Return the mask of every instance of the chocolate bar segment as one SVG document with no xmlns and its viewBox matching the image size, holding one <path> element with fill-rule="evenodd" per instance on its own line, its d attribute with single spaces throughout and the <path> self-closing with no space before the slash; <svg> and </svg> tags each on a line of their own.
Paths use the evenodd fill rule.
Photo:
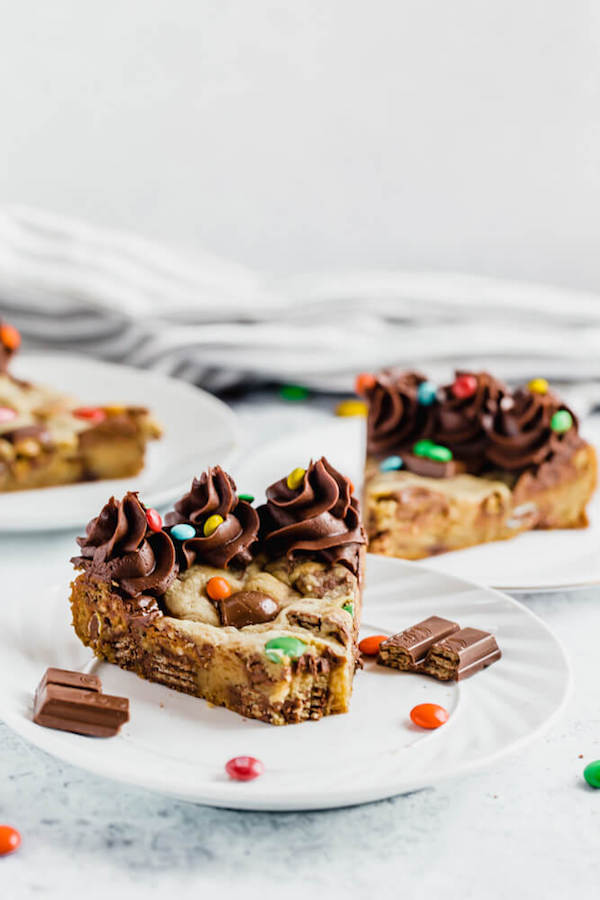
<svg viewBox="0 0 600 900">
<path fill-rule="evenodd" d="M 75 687 L 68 687 L 47 682 L 36 691 L 33 719 L 35 723 L 43 726 L 96 737 L 108 737 L 117 734 L 122 724 L 129 720 L 129 703 L 128 699 L 103 694 L 95 690 L 85 690 Z"/>
<path fill-rule="evenodd" d="M 91 691 L 102 692 L 102 686 L 101 681 L 98 676 L 81 672 L 61 669 L 53 667 L 49 667 L 44 674 L 36 691 L 36 694 L 44 689 L 48 683 L 74 688 Z"/>
<path fill-rule="evenodd" d="M 460 630 L 460 626 L 455 622 L 436 616 L 432 616 L 404 631 L 393 636 L 381 643 L 377 660 L 379 665 L 387 666 L 404 671 L 419 671 L 432 645 L 446 637 Z"/>
<path fill-rule="evenodd" d="M 433 644 L 422 667 L 422 672 L 443 681 L 456 680 L 462 680 L 490 665 L 501 658 L 501 652 L 494 637 L 491 633 L 469 627 L 457 631 L 448 637 Z"/>
</svg>

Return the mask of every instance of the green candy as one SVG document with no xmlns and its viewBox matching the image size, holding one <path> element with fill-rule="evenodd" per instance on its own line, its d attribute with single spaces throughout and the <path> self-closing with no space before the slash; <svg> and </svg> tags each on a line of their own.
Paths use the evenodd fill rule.
<svg viewBox="0 0 600 900">
<path fill-rule="evenodd" d="M 238 494 L 238 498 L 240 501 L 244 501 L 250 503 L 252 503 L 255 499 L 253 495 L 247 494 Z"/>
<path fill-rule="evenodd" d="M 303 386 L 290 384 L 281 386 L 279 390 L 279 394 L 281 398 L 290 401 L 300 401 L 306 399 L 309 395 L 309 390 Z"/>
<path fill-rule="evenodd" d="M 444 462 L 448 462 L 452 460 L 453 456 L 452 452 L 447 448 L 441 445 L 435 445 L 428 451 L 428 458 L 435 461 Z"/>
<path fill-rule="evenodd" d="M 421 457 L 428 457 L 429 453 L 432 448 L 436 446 L 432 440 L 426 439 L 422 439 L 415 443 L 413 447 L 413 451 L 414 455 Z"/>
<path fill-rule="evenodd" d="M 352 616 L 354 615 L 354 603 L 350 602 L 344 605 L 343 605 L 342 609 L 346 611 Z"/>
<path fill-rule="evenodd" d="M 570 412 L 566 410 L 559 410 L 553 414 L 551 420 L 551 429 L 557 433 L 564 433 L 570 430 L 573 424 L 573 418 Z"/>
<path fill-rule="evenodd" d="M 592 788 L 600 789 L 600 760 L 596 760 L 588 764 L 585 768 L 583 774 L 586 781 Z"/>
<path fill-rule="evenodd" d="M 265 652 L 267 657 L 270 661 L 279 663 L 283 662 L 285 657 L 295 659 L 301 656 L 308 645 L 297 638 L 284 636 L 269 640 L 265 645 Z"/>
</svg>

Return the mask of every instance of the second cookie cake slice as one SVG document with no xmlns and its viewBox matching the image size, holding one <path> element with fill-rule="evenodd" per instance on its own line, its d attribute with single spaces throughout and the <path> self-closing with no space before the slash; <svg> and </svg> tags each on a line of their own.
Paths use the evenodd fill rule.
<svg viewBox="0 0 600 900">
<path fill-rule="evenodd" d="M 297 469 L 267 489 L 267 502 L 257 510 L 237 495 L 234 481 L 218 465 L 202 475 L 166 518 L 165 526 L 156 512 L 145 508 L 136 494 L 128 493 L 120 502 L 112 498 L 79 539 L 80 554 L 71 561 L 81 572 L 72 584 L 71 604 L 76 635 L 101 658 L 169 687 L 201 697 L 247 716 L 277 725 L 296 722 L 348 711 L 357 654 L 356 643 L 360 620 L 365 541 L 358 505 L 349 481 L 322 458 L 305 469 Z"/>
</svg>

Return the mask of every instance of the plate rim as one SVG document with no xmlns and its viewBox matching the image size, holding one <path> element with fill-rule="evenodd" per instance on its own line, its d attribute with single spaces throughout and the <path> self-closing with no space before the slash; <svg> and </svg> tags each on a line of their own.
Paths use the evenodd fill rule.
<svg viewBox="0 0 600 900">
<path fill-rule="evenodd" d="M 23 739 L 33 744 L 38 749 L 82 770 L 114 781 L 193 803 L 218 808 L 261 811 L 289 811 L 337 809 L 375 802 L 437 785 L 456 777 L 478 771 L 503 758 L 518 752 L 544 735 L 563 713 L 573 691 L 573 674 L 569 656 L 563 644 L 547 623 L 521 602 L 500 590 L 437 570 L 427 569 L 428 575 L 453 581 L 456 586 L 475 588 L 499 597 L 506 603 L 534 621 L 552 640 L 559 650 L 565 675 L 560 696 L 556 698 L 555 707 L 537 727 L 496 750 L 464 763 L 444 769 L 436 768 L 434 777 L 418 774 L 398 787 L 355 787 L 351 789 L 336 789 L 332 794 L 311 796 L 301 801 L 297 798 L 287 799 L 283 791 L 283 800 L 262 795 L 255 798 L 251 792 L 243 794 L 235 782 L 215 781 L 207 792 L 205 782 L 198 791 L 192 783 L 185 794 L 167 786 L 162 790 L 140 770 L 133 772 L 108 771 L 108 766 L 102 766 L 102 756 L 86 754 L 82 762 L 79 742 L 65 743 L 56 748 L 47 746 L 53 742 L 43 738 L 44 728 L 40 734 L 41 740 L 32 740 L 37 728 L 31 720 L 22 715 L 2 710 L 2 701 L 5 691 L 0 682 L 0 718 Z M 400 560 L 369 554 L 372 559 L 388 561 L 400 568 L 413 569 L 422 572 L 424 568 L 412 561 Z M 87 666 L 96 661 L 92 657 Z M 93 765 L 99 759 L 100 766 Z"/>
<path fill-rule="evenodd" d="M 17 368 L 21 367 L 22 362 L 32 360 L 37 364 L 49 360 L 58 365 L 67 366 L 72 363 L 102 370 L 108 370 L 116 374 L 121 373 L 150 381 L 174 386 L 191 396 L 200 395 L 202 401 L 217 412 L 229 433 L 228 438 L 229 448 L 221 454 L 222 464 L 228 467 L 241 451 L 243 446 L 242 427 L 239 418 L 233 409 L 213 394 L 185 380 L 176 378 L 159 371 L 140 368 L 102 359 L 91 358 L 75 353 L 64 354 L 48 351 L 30 351 L 20 356 Z M 3 521 L 0 517 L 0 535 L 18 535 L 50 532 L 55 533 L 85 527 L 86 521 L 72 517 L 68 522 L 62 520 L 54 526 L 50 522 L 40 525 L 17 521 L 12 523 Z M 162 507 L 170 503 L 174 497 L 188 490 L 189 486 L 189 478 L 163 493 L 155 491 L 153 495 L 159 495 L 159 499 L 154 501 L 154 505 Z M 58 487 L 74 490 L 91 483 L 102 483 L 103 479 L 98 482 L 79 482 L 69 485 L 52 486 L 20 492 L 10 492 L 11 496 L 21 493 L 34 497 Z"/>
</svg>

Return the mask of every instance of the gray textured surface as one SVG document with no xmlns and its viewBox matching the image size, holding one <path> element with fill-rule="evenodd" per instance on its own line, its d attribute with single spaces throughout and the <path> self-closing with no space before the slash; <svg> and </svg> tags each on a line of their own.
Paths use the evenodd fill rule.
<svg viewBox="0 0 600 900">
<path fill-rule="evenodd" d="M 12 824 L 22 832 L 23 844 L 18 853 L 0 860 L 0 886 L 5 897 L 68 900 L 80 891 L 90 900 L 102 897 L 157 897 L 174 890 L 179 898 L 196 898 L 204 886 L 224 897 L 306 896 L 307 889 L 331 896 L 361 897 L 385 889 L 392 896 L 420 897 L 442 889 L 446 898 L 501 900 L 512 893 L 521 900 L 570 896 L 575 872 L 579 897 L 595 897 L 600 876 L 597 835 L 600 822 L 600 792 L 589 789 L 580 777 L 585 763 L 600 756 L 600 717 L 597 695 L 597 635 L 600 631 L 600 587 L 573 592 L 527 597 L 527 605 L 548 622 L 565 644 L 573 665 L 576 686 L 566 714 L 540 742 L 488 769 L 429 790 L 353 809 L 301 814 L 243 813 L 198 807 L 106 781 L 64 764 L 29 746 L 0 724 L 0 822 Z M 276 420 L 294 418 L 297 425 L 311 417 L 306 407 Z M 14 538 L 4 539 L 4 549 L 14 549 Z M 249 409 L 244 403 L 241 416 L 248 422 Z M 268 417 L 265 413 L 263 435 L 268 434 Z"/>
</svg>

